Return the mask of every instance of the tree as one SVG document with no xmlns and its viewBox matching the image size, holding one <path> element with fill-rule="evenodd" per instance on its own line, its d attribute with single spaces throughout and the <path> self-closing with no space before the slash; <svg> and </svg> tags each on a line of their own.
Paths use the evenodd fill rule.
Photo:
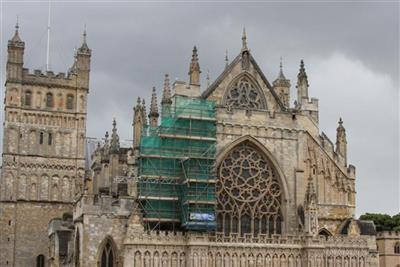
<svg viewBox="0 0 400 267">
<path fill-rule="evenodd" d="M 400 213 L 396 215 L 392 216 L 386 214 L 372 213 L 367 213 L 360 216 L 360 220 L 370 220 L 374 222 L 377 231 L 400 231 Z"/>
</svg>

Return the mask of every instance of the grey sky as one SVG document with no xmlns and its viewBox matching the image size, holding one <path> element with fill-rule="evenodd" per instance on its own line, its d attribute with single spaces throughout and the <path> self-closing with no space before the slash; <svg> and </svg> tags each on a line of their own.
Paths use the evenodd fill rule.
<svg viewBox="0 0 400 267">
<path fill-rule="evenodd" d="M 249 48 L 271 83 L 278 76 L 279 56 L 283 57 L 285 75 L 295 84 L 300 59 L 304 59 L 310 83 L 310 95 L 320 99 L 320 128 L 334 141 L 338 118 L 342 115 L 348 136 L 348 161 L 357 167 L 357 214 L 372 212 L 398 213 L 400 208 L 399 191 L 399 41 L 399 3 L 342 3 L 247 3 L 205 2 L 191 3 L 67 2 L 54 1 L 52 11 L 51 65 L 54 72 L 65 71 L 72 64 L 74 47 L 80 45 L 83 25 L 87 23 L 88 43 L 93 52 L 87 133 L 91 137 L 103 137 L 105 130 L 110 130 L 113 116 L 117 118 L 119 134 L 122 139 L 131 139 L 132 107 L 139 95 L 148 98 L 154 85 L 160 93 L 164 73 L 169 73 L 171 77 L 186 80 L 192 46 L 197 44 L 204 81 L 206 70 L 210 70 L 211 80 L 215 79 L 223 69 L 225 48 L 229 50 L 229 58 L 233 59 L 240 50 L 242 26 L 246 26 Z M 31 69 L 39 68 L 44 69 L 45 63 L 47 13 L 47 1 L 39 2 L 2 2 L 1 39 L 1 74 L 4 82 L 7 40 L 12 36 L 17 14 L 20 19 L 20 36 L 26 42 L 25 65 Z M 292 85 L 292 102 L 295 96 Z"/>
</svg>

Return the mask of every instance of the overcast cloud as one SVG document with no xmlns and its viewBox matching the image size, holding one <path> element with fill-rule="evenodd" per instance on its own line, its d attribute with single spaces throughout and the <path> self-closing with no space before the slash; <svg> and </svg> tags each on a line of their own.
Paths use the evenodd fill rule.
<svg viewBox="0 0 400 267">
<path fill-rule="evenodd" d="M 304 59 L 310 83 L 310 95 L 320 99 L 320 127 L 334 142 L 338 118 L 343 117 L 348 137 L 348 161 L 357 167 L 357 215 L 367 212 L 382 212 L 392 214 L 399 212 L 399 75 L 399 3 L 251 3 L 201 2 L 195 3 L 93 2 L 61 2 L 53 0 L 52 13 L 51 67 L 55 72 L 66 71 L 72 63 L 74 47 L 81 45 L 82 26 L 87 23 L 88 43 L 92 51 L 92 68 L 88 113 L 87 136 L 101 138 L 106 130 L 110 130 L 113 116 L 117 118 L 119 135 L 123 139 L 132 139 L 132 108 L 138 96 L 145 96 L 147 100 L 154 85 L 160 93 L 164 73 L 169 73 L 171 77 L 187 80 L 188 65 L 193 45 L 197 44 L 204 81 L 206 70 L 210 71 L 211 81 L 223 71 L 225 48 L 232 60 L 240 50 L 242 26 L 246 26 L 249 48 L 271 83 L 278 76 L 279 56 L 283 57 L 285 75 L 295 84 L 300 59 Z M 26 42 L 25 67 L 44 69 L 46 44 L 47 2 L 2 2 L 1 37 L 1 73 L 4 82 L 7 40 L 12 36 L 17 14 L 20 19 L 20 36 Z M 292 85 L 292 102 L 295 96 Z"/>
</svg>

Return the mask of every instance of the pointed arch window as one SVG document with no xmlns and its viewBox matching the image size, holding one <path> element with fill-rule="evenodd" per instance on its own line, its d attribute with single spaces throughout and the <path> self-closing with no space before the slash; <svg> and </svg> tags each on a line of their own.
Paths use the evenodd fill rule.
<svg viewBox="0 0 400 267">
<path fill-rule="evenodd" d="M 54 102 L 53 98 L 53 94 L 51 93 L 47 93 L 46 96 L 46 107 L 51 108 L 53 107 L 53 102 Z"/>
<path fill-rule="evenodd" d="M 250 142 L 242 142 L 228 153 L 222 162 L 218 170 L 217 193 L 217 217 L 219 229 L 227 235 L 231 233 L 237 233 L 243 236 L 245 234 L 252 234 L 256 236 L 259 234 L 281 234 L 283 220 L 281 208 L 282 198 L 282 189 L 277 177 L 276 171 L 271 163 L 263 153 Z M 220 222 L 221 218 L 226 221 Z"/>
<path fill-rule="evenodd" d="M 262 109 L 266 109 L 266 105 L 265 103 L 264 96 L 261 91 L 251 80 L 247 75 L 244 75 L 238 79 L 228 87 L 227 91 L 226 91 L 224 99 L 226 107 L 230 110 L 233 109 L 247 109 L 251 110 Z"/>
<path fill-rule="evenodd" d="M 44 267 L 45 265 L 45 259 L 44 255 L 41 254 L 37 256 L 36 259 L 36 267 Z"/>
<path fill-rule="evenodd" d="M 400 254 L 400 242 L 397 242 L 394 247 L 394 253 L 396 254 Z"/>
<path fill-rule="evenodd" d="M 73 105 L 74 97 L 73 95 L 67 95 L 67 99 L 66 106 L 68 110 L 72 110 L 73 109 Z"/>
<path fill-rule="evenodd" d="M 27 91 L 25 92 L 24 101 L 24 105 L 27 106 L 31 106 L 32 100 L 32 95 L 31 91 Z"/>
<path fill-rule="evenodd" d="M 111 240 L 107 238 L 107 239 L 102 249 L 100 256 L 100 267 L 112 267 L 116 266 L 116 253 L 113 248 L 114 248 L 113 244 Z"/>
</svg>

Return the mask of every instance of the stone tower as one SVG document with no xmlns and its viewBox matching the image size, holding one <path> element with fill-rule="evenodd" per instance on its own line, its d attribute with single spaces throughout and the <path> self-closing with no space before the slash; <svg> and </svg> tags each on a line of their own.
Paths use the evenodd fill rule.
<svg viewBox="0 0 400 267">
<path fill-rule="evenodd" d="M 83 41 L 75 56 L 73 65 L 68 72 L 55 74 L 51 70 L 44 73 L 39 70 L 30 71 L 24 67 L 24 52 L 25 44 L 19 36 L 19 28 L 17 24 L 13 38 L 8 41 L 8 53 L 5 89 L 5 109 L 3 140 L 2 172 L 0 180 L 0 228 L 4 234 L 0 240 L 0 266 L 39 266 L 48 260 L 48 239 L 47 226 L 51 218 L 61 217 L 63 213 L 72 211 L 72 203 L 81 192 L 84 176 L 84 156 L 86 125 L 87 99 L 88 95 L 91 51 L 86 42 L 86 31 L 83 35 Z"/>
</svg>

